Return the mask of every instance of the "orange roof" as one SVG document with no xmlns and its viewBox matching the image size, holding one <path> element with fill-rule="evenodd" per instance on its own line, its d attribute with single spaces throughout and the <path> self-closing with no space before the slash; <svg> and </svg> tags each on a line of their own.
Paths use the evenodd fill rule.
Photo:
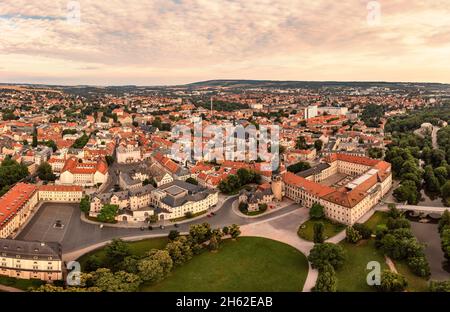
<svg viewBox="0 0 450 312">
<path fill-rule="evenodd" d="M 286 184 L 294 185 L 302 188 L 309 193 L 316 196 L 321 197 L 334 192 L 336 191 L 333 188 L 326 186 L 320 184 L 306 179 L 295 174 L 290 172 L 286 172 L 283 176 L 283 179 Z"/>
<path fill-rule="evenodd" d="M 0 226 L 2 226 L 6 223 L 16 215 L 27 201 L 32 197 L 36 190 L 36 186 L 32 184 L 22 183 L 18 183 L 5 194 L 0 198 Z"/>
</svg>

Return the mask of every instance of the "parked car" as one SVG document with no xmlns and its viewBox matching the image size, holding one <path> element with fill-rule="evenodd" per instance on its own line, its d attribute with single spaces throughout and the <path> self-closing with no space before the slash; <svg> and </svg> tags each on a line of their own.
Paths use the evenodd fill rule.
<svg viewBox="0 0 450 312">
<path fill-rule="evenodd" d="M 176 222 L 174 225 L 175 228 L 178 228 L 179 226 Z"/>
<path fill-rule="evenodd" d="M 217 214 L 213 212 L 212 213 L 211 211 L 211 215 L 214 216 Z"/>
<path fill-rule="evenodd" d="M 153 230 L 153 226 L 149 225 L 151 226 L 148 226 L 148 230 L 151 230 L 149 231 Z"/>
<path fill-rule="evenodd" d="M 164 230 L 162 229 L 166 228 L 162 225 L 160 225 L 160 229 Z"/>
<path fill-rule="evenodd" d="M 143 231 L 145 230 L 145 227 L 140 227 L 140 230 Z"/>
</svg>

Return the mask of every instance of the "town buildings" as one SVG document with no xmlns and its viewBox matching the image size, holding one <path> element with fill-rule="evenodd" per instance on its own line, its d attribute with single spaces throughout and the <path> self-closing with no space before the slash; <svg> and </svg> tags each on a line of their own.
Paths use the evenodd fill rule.
<svg viewBox="0 0 450 312">
<path fill-rule="evenodd" d="M 75 157 L 70 157 L 66 162 L 63 168 L 62 167 L 59 183 L 65 185 L 69 185 L 92 186 L 105 183 L 108 177 L 108 166 L 105 160 L 101 156 L 94 162 L 88 161 L 84 161 Z"/>
<path fill-rule="evenodd" d="M 48 242 L 26 241 L 1 238 L 0 241 L 0 275 L 16 278 L 25 279 L 37 279 L 50 282 L 63 279 L 63 274 L 62 249 L 60 244 L 55 242 Z"/>
<path fill-rule="evenodd" d="M 329 218 L 341 223 L 351 225 L 377 204 L 382 197 L 388 192 L 392 184 L 392 177 L 391 166 L 388 162 L 362 157 L 336 153 L 330 155 L 318 166 L 297 174 L 287 172 L 283 175 L 284 189 L 285 196 L 304 206 L 310 208 L 315 202 L 325 207 L 325 215 Z"/>
<path fill-rule="evenodd" d="M 195 214 L 205 211 L 218 203 L 218 191 L 205 188 L 191 184 L 181 180 L 175 180 L 172 182 L 163 184 L 162 186 L 155 188 L 151 185 L 147 185 L 118 192 L 97 194 L 92 197 L 89 216 L 93 217 L 97 217 L 101 210 L 104 204 L 118 205 L 120 211 L 116 217 L 116 221 L 139 222 L 147 221 L 150 216 L 156 215 L 158 220 L 168 220 L 183 217 L 188 213 Z"/>
</svg>

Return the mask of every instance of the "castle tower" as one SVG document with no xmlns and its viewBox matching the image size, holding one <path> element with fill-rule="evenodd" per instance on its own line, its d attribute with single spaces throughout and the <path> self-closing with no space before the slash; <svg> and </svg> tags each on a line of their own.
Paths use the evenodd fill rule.
<svg viewBox="0 0 450 312">
<path fill-rule="evenodd" d="M 274 195 L 274 200 L 277 201 L 281 201 L 283 196 L 283 184 L 282 177 L 279 175 L 277 175 L 273 177 L 271 185 L 272 192 Z"/>
</svg>

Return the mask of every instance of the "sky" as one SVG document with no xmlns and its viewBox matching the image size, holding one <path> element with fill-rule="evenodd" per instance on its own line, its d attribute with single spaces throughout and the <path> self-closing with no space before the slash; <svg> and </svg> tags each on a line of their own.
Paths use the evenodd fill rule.
<svg viewBox="0 0 450 312">
<path fill-rule="evenodd" d="M 26 83 L 112 85 L 173 85 L 213 79 L 309 80 L 324 81 L 405 81 L 450 83 L 450 0 L 340 0 L 106 0 L 80 0 L 76 1 L 56 0 L 0 0 L 0 83 Z"/>
</svg>

